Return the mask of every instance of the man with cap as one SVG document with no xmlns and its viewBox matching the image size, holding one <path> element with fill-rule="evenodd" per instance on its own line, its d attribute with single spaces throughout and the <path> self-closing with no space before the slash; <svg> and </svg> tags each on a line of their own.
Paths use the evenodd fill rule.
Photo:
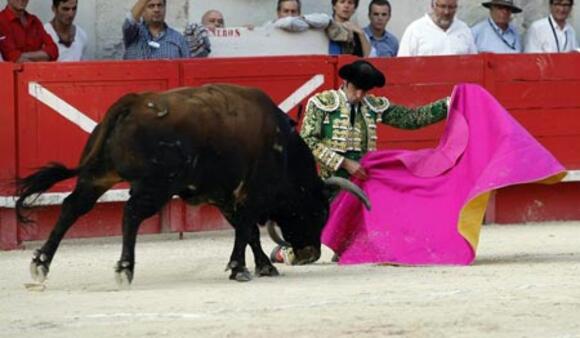
<svg viewBox="0 0 580 338">
<path fill-rule="evenodd" d="M 321 176 L 325 178 L 335 174 L 344 177 L 354 176 L 362 179 L 366 179 L 366 174 L 358 161 L 369 151 L 376 150 L 377 137 L 375 124 L 380 123 L 403 129 L 415 129 L 435 123 L 446 118 L 447 114 L 447 100 L 443 99 L 419 108 L 410 108 L 390 103 L 387 98 L 368 94 L 369 90 L 385 86 L 385 76 L 368 61 L 358 60 L 340 68 L 339 75 L 344 81 L 341 87 L 337 90 L 325 91 L 314 96 L 308 102 L 301 131 L 301 135 L 311 149 L 320 166 Z"/>
<path fill-rule="evenodd" d="M 377 138 L 377 122 L 404 129 L 415 129 L 435 123 L 446 118 L 448 107 L 448 97 L 418 108 L 409 108 L 391 103 L 387 98 L 368 94 L 369 90 L 385 86 L 385 76 L 369 62 L 362 60 L 357 60 L 340 68 L 339 75 L 344 81 L 339 89 L 325 91 L 311 97 L 308 102 L 300 134 L 312 151 L 320 167 L 320 175 L 324 178 L 339 176 L 347 178 L 353 176 L 363 180 L 367 179 L 367 174 L 358 161 L 368 152 L 376 150 Z M 270 255 L 273 262 L 293 264 L 292 248 L 276 246 Z"/>
<path fill-rule="evenodd" d="M 490 17 L 480 22 L 472 27 L 472 31 L 478 51 L 480 52 L 503 53 L 522 53 L 522 46 L 520 36 L 515 26 L 510 23 L 512 14 L 520 13 L 522 10 L 514 4 L 514 0 L 493 0 L 481 3 L 483 6 L 489 9 L 490 13 Z"/>
</svg>

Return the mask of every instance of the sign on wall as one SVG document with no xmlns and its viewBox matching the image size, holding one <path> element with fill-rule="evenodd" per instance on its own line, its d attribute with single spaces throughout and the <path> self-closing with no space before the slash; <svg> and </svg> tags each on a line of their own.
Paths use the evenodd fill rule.
<svg viewBox="0 0 580 338">
<path fill-rule="evenodd" d="M 328 54 L 328 39 L 323 30 L 308 30 L 303 32 L 295 33 L 288 32 L 271 26 L 250 29 L 243 27 L 216 29 L 210 37 L 211 47 L 211 52 L 210 57 L 232 57 L 255 56 L 298 55 L 324 55 Z"/>
</svg>

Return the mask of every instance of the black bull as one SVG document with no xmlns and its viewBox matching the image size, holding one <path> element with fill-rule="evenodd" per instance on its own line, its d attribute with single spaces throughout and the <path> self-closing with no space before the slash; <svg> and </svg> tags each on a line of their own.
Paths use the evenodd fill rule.
<svg viewBox="0 0 580 338">
<path fill-rule="evenodd" d="M 249 243 L 255 259 L 255 273 L 259 276 L 273 276 L 279 274 L 261 248 L 258 225 L 270 220 L 278 224 L 285 239 L 292 245 L 299 263 L 310 263 L 320 256 L 320 235 L 328 215 L 330 186 L 319 178 L 311 152 L 294 128 L 295 124 L 261 90 L 230 85 L 210 85 L 197 88 L 182 88 L 160 93 L 127 94 L 111 106 L 103 120 L 90 135 L 77 168 L 70 169 L 58 163 L 53 163 L 18 181 L 17 215 L 22 222 L 28 221 L 22 212 L 31 206 L 27 197 L 44 192 L 57 182 L 77 176 L 77 183 L 72 193 L 64 200 L 59 217 L 47 241 L 34 255 L 30 271 L 37 281 L 44 281 L 55 253 L 65 233 L 79 217 L 92 209 L 98 198 L 114 185 L 123 181 L 130 183 L 130 197 L 124 207 L 122 223 L 122 254 L 115 268 L 118 283 L 131 284 L 134 272 L 136 235 L 143 220 L 155 214 L 176 194 L 190 204 L 208 203 L 216 205 L 235 229 L 235 242 L 228 266 L 231 271 L 230 279 L 247 280 L 251 278 L 245 264 L 245 249 Z"/>
</svg>

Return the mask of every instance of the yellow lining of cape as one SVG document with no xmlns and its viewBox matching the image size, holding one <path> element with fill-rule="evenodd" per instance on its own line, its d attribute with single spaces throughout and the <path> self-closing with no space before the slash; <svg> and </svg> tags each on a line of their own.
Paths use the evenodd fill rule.
<svg viewBox="0 0 580 338">
<path fill-rule="evenodd" d="M 478 246 L 481 227 L 491 192 L 486 192 L 477 196 L 468 202 L 461 211 L 459 218 L 458 231 L 471 246 L 475 253 Z M 554 184 L 559 182 L 566 176 L 566 172 L 562 172 L 537 181 L 527 182 L 528 183 L 550 184 Z"/>
</svg>

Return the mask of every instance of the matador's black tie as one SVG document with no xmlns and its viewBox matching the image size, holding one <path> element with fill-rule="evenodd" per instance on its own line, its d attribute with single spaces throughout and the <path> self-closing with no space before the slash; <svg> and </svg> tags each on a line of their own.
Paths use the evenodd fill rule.
<svg viewBox="0 0 580 338">
<path fill-rule="evenodd" d="M 354 128 L 356 113 L 356 106 L 355 104 L 351 104 L 350 120 L 351 126 L 353 126 Z"/>
</svg>

